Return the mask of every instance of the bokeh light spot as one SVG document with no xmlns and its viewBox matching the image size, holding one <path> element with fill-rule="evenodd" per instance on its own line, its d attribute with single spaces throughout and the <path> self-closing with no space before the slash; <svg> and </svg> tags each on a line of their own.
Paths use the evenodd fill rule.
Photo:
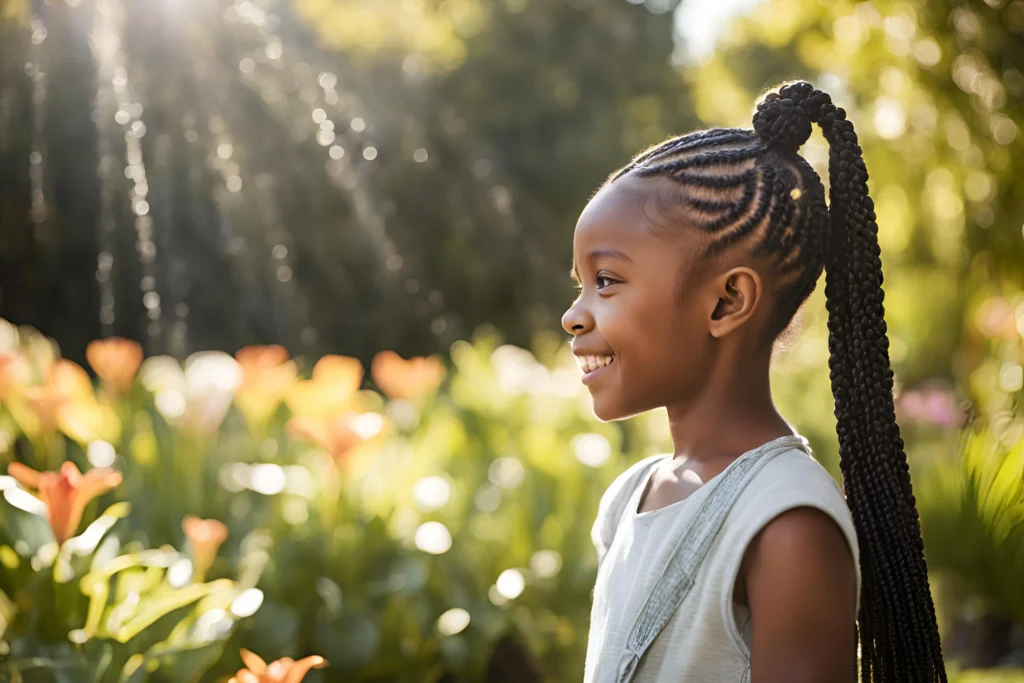
<svg viewBox="0 0 1024 683">
<path fill-rule="evenodd" d="M 448 610 L 439 617 L 437 621 L 437 630 L 442 635 L 448 636 L 455 635 L 463 631 L 469 624 L 471 620 L 469 612 L 462 608 L 453 608 Z"/>
<path fill-rule="evenodd" d="M 414 541 L 417 548 L 430 554 L 438 555 L 446 553 L 452 547 L 452 538 L 448 529 L 441 522 L 431 521 L 420 525 L 415 533 Z"/>
<path fill-rule="evenodd" d="M 523 575 L 518 569 L 507 569 L 500 574 L 495 584 L 498 593 L 507 600 L 512 600 L 520 596 L 525 588 L 525 580 Z"/>
</svg>

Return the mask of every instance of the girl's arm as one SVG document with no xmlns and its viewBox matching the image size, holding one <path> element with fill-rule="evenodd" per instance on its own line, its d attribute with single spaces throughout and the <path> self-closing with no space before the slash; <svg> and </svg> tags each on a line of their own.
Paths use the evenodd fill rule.
<svg viewBox="0 0 1024 683">
<path fill-rule="evenodd" d="M 856 578 L 854 561 L 842 531 L 826 514 L 813 508 L 804 507 L 786 511 L 764 527 L 747 548 L 737 582 L 736 598 L 750 608 L 752 629 L 751 683 L 854 683 L 856 679 Z"/>
</svg>

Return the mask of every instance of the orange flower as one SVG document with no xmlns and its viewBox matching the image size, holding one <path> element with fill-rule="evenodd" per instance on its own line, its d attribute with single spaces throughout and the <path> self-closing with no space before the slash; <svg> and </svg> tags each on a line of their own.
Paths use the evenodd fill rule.
<svg viewBox="0 0 1024 683">
<path fill-rule="evenodd" d="M 364 371 L 359 359 L 336 355 L 326 355 L 320 359 L 314 367 L 311 380 L 299 382 L 292 387 L 287 396 L 288 407 L 297 415 L 324 419 L 351 409 L 363 377 Z"/>
<path fill-rule="evenodd" d="M 110 406 L 100 403 L 94 394 L 91 381 L 86 371 L 76 364 L 66 359 L 59 359 L 50 367 L 42 384 L 27 387 L 9 397 L 8 403 L 12 413 L 24 431 L 33 436 L 59 429 L 74 440 L 84 444 L 96 439 L 115 440 L 120 430 L 120 424 L 116 414 Z"/>
<path fill-rule="evenodd" d="M 380 351 L 374 358 L 371 365 L 371 373 L 375 382 L 386 395 L 395 399 L 413 399 L 429 394 L 437 389 L 444 377 L 445 371 L 443 364 L 437 357 L 416 357 L 406 360 L 393 351 Z"/>
<path fill-rule="evenodd" d="M 289 360 L 287 350 L 278 344 L 267 346 L 248 346 L 241 349 L 236 353 L 236 359 L 241 367 L 243 375 L 242 383 L 235 395 L 235 403 L 251 424 L 260 425 L 266 422 L 273 414 L 296 381 L 297 371 L 295 363 Z"/>
<path fill-rule="evenodd" d="M 361 414 L 349 413 L 343 415 L 326 418 L 293 417 L 287 422 L 286 429 L 288 435 L 316 444 L 328 452 L 335 463 L 340 466 L 354 455 L 358 448 L 382 432 L 383 422 L 381 415 L 374 413 Z"/>
<path fill-rule="evenodd" d="M 86 372 L 74 362 L 61 358 L 51 366 L 43 384 L 24 388 L 24 398 L 40 429 L 47 431 L 55 429 L 61 420 L 61 412 L 70 401 L 93 402 L 95 399 L 92 390 L 92 384 Z M 22 425 L 28 431 L 35 431 L 31 425 Z"/>
<path fill-rule="evenodd" d="M 26 360 L 21 354 L 14 352 L 0 353 L 0 400 L 4 399 L 12 389 L 22 386 L 29 381 L 30 369 Z"/>
<path fill-rule="evenodd" d="M 240 653 L 246 668 L 238 671 L 236 675 L 230 679 L 229 683 L 300 683 L 311 668 L 323 668 L 327 663 L 324 658 L 316 655 L 306 657 L 297 661 L 287 657 L 276 660 L 268 665 L 262 658 L 250 651 L 243 648 Z"/>
<path fill-rule="evenodd" d="M 121 432 L 121 422 L 116 412 L 108 403 L 102 403 L 94 399 L 64 403 L 60 406 L 57 425 L 65 435 L 84 446 L 98 439 L 111 442 L 118 442 Z"/>
<path fill-rule="evenodd" d="M 20 335 L 22 342 L 21 351 L 31 366 L 43 377 L 47 374 L 59 357 L 59 349 L 55 341 L 43 335 L 33 328 L 22 328 Z"/>
<path fill-rule="evenodd" d="M 43 431 L 48 432 L 55 429 L 60 418 L 61 410 L 67 402 L 68 398 L 51 386 L 41 385 L 26 388 L 24 393 L 25 399 L 32 413 L 38 422 L 38 427 Z M 29 432 L 35 431 L 30 425 L 26 424 L 22 426 Z"/>
<path fill-rule="evenodd" d="M 228 529 L 223 523 L 215 519 L 201 519 L 193 515 L 187 515 L 182 522 L 182 527 L 190 546 L 195 574 L 202 577 L 213 563 L 219 548 L 228 537 Z"/>
<path fill-rule="evenodd" d="M 59 359 L 50 370 L 46 384 L 65 398 L 74 400 L 81 399 L 94 399 L 92 383 L 86 371 L 74 362 L 66 359 Z"/>
<path fill-rule="evenodd" d="M 288 352 L 283 346 L 276 345 L 253 345 L 244 347 L 236 352 L 235 356 L 243 371 L 243 384 L 251 382 L 258 378 L 260 371 L 281 366 L 289 360 Z"/>
<path fill-rule="evenodd" d="M 95 340 L 89 343 L 86 350 L 86 356 L 89 363 L 97 374 L 101 378 L 117 393 L 124 393 L 130 389 L 143 359 L 143 351 L 141 345 L 135 341 L 119 337 L 112 337 L 100 340 Z"/>
<path fill-rule="evenodd" d="M 76 532 L 87 504 L 97 497 L 118 486 L 122 480 L 122 474 L 108 468 L 93 468 L 83 475 L 73 462 L 65 461 L 58 472 L 38 472 L 18 462 L 10 463 L 7 473 L 25 487 L 37 490 L 48 511 L 48 520 L 58 544 L 62 544 Z"/>
<path fill-rule="evenodd" d="M 361 383 L 364 372 L 363 367 L 359 360 L 355 358 L 331 354 L 327 354 L 320 359 L 314 367 L 312 374 L 312 380 L 334 385 L 351 393 L 356 393 Z"/>
</svg>

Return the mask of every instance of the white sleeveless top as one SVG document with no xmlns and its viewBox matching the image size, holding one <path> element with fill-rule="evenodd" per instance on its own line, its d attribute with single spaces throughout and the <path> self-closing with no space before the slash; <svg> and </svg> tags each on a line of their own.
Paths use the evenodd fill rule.
<svg viewBox="0 0 1024 683">
<path fill-rule="evenodd" d="M 822 510 L 838 524 L 850 546 L 856 572 L 858 606 L 861 581 L 856 533 L 844 496 L 832 477 L 811 455 L 804 437 L 787 435 L 744 454 L 685 499 L 674 504 L 638 514 L 639 501 L 655 466 L 673 455 L 657 455 L 638 462 L 621 474 L 603 494 L 591 534 L 599 556 L 583 683 L 748 683 L 750 676 L 749 611 L 733 602 L 733 588 L 747 546 L 767 523 L 787 510 L 804 506 Z"/>
</svg>

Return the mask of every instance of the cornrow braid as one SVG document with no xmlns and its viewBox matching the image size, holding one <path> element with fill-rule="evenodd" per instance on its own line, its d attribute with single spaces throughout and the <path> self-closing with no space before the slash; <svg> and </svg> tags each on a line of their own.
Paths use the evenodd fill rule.
<svg viewBox="0 0 1024 683">
<path fill-rule="evenodd" d="M 894 411 L 893 382 L 884 317 L 881 262 L 874 205 L 868 193 L 868 175 L 854 127 L 827 94 L 802 81 L 788 84 L 762 98 L 753 117 L 753 129 L 711 129 L 671 139 L 636 156 L 632 162 L 609 177 L 609 183 L 625 176 L 669 178 L 682 188 L 677 196 L 689 220 L 706 238 L 705 255 L 715 254 L 737 243 L 749 244 L 754 255 L 771 255 L 780 291 L 769 332 L 774 340 L 813 290 L 824 268 L 830 356 L 829 361 L 842 471 L 847 499 L 858 535 L 862 584 L 858 625 L 861 655 L 860 674 L 861 683 L 945 683 L 946 678 L 908 464 Z M 830 204 L 826 204 L 822 180 L 797 152 L 810 136 L 813 122 L 819 125 L 829 146 Z"/>
</svg>

